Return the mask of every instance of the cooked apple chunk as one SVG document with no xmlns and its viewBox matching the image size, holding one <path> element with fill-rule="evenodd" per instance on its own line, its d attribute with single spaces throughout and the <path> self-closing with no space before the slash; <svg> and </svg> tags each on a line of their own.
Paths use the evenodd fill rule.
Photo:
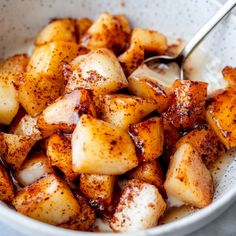
<svg viewBox="0 0 236 236">
<path fill-rule="evenodd" d="M 42 139 L 42 135 L 37 125 L 37 122 L 38 118 L 36 117 L 31 117 L 30 115 L 26 115 L 22 117 L 22 118 L 18 124 L 15 128 L 13 132 L 14 134 L 18 135 L 29 136 L 35 140 L 39 140 Z"/>
<path fill-rule="evenodd" d="M 170 74 L 164 74 L 158 73 L 153 70 L 149 69 L 145 64 L 143 64 L 128 77 L 128 88 L 131 93 L 139 97 L 146 98 L 150 98 L 156 101 L 157 103 L 157 111 L 160 113 L 164 112 L 170 105 L 173 99 L 173 92 L 172 85 L 176 76 L 172 73 L 171 69 L 169 73 Z"/>
<path fill-rule="evenodd" d="M 155 160 L 147 162 L 141 164 L 136 168 L 130 171 L 126 174 L 126 177 L 133 179 L 137 179 L 145 182 L 151 184 L 155 185 L 157 188 L 162 189 L 163 187 L 163 173 L 162 168 L 158 160 Z"/>
<path fill-rule="evenodd" d="M 100 96 L 100 100 L 97 105 L 100 114 L 100 118 L 107 122 L 108 122 L 120 128 L 127 130 L 129 125 L 140 121 L 146 116 L 156 109 L 157 106 L 155 101 L 151 99 L 145 99 L 134 96 L 127 95 L 121 94 L 115 94 L 109 95 Z"/>
<path fill-rule="evenodd" d="M 92 200 L 97 203 L 105 206 L 109 206 L 112 202 L 115 185 L 117 181 L 117 176 L 107 175 L 84 174 L 81 174 L 80 179 L 80 190 L 88 199 Z"/>
<path fill-rule="evenodd" d="M 213 163 L 218 157 L 224 153 L 225 149 L 223 145 L 220 141 L 217 136 L 211 129 L 207 127 L 202 127 L 204 128 L 199 128 L 192 131 L 182 137 L 176 144 L 176 149 L 180 146 L 185 143 L 189 143 L 193 147 L 194 147 L 199 154 L 203 161 L 207 166 L 211 163 Z"/>
<path fill-rule="evenodd" d="M 75 21 L 76 27 L 77 38 L 80 39 L 84 36 L 87 31 L 93 23 L 94 22 L 90 19 L 85 17 L 86 18 L 82 18 L 78 19 Z"/>
<path fill-rule="evenodd" d="M 206 119 L 211 128 L 213 129 L 221 141 L 226 147 L 228 149 L 230 149 L 236 147 L 236 92 L 235 88 L 231 87 L 228 88 L 228 89 L 212 98 L 210 103 L 207 108 L 206 113 Z"/>
<path fill-rule="evenodd" d="M 163 34 L 157 31 L 150 30 L 144 29 L 135 28 L 132 33 L 131 37 L 131 41 L 130 44 L 137 43 L 143 47 L 145 51 L 153 52 L 159 54 L 164 54 L 168 48 L 167 39 Z"/>
<path fill-rule="evenodd" d="M 65 176 L 69 178 L 69 180 L 74 180 L 78 175 L 72 169 L 72 162 L 71 145 L 71 141 L 68 139 L 62 134 L 53 134 L 47 141 L 47 147 L 46 152 L 51 161 L 51 165 L 54 166 L 58 167 L 65 175 Z"/>
<path fill-rule="evenodd" d="M 47 157 L 43 152 L 36 152 L 31 155 L 25 160 L 23 164 L 20 168 L 15 174 L 18 181 L 18 182 L 24 186 L 30 185 L 31 184 L 35 182 L 41 178 L 49 174 L 53 173 L 53 170 Z"/>
<path fill-rule="evenodd" d="M 18 77 L 24 72 L 28 62 L 28 58 L 27 55 L 23 54 L 21 55 L 15 55 L 0 63 L 0 118 L 0 124 L 9 125 L 17 113 L 19 108 L 19 103 L 17 91 L 14 85 L 15 84 L 17 84 Z"/>
<path fill-rule="evenodd" d="M 170 205 L 181 205 L 185 204 L 187 205 L 191 205 L 195 207 L 202 208 L 208 205 L 212 202 L 213 194 L 213 181 L 211 175 L 209 171 L 204 164 L 200 156 L 196 150 L 189 143 L 185 143 L 180 145 L 173 156 L 171 158 L 166 180 L 164 184 L 165 189 L 167 194 Z"/>
<path fill-rule="evenodd" d="M 22 77 L 19 84 L 19 99 L 21 104 L 29 115 L 34 116 L 39 115 L 46 106 L 60 96 L 61 92 L 63 92 L 65 86 L 65 82 L 63 76 L 62 70 L 63 64 L 68 63 L 76 57 L 84 52 L 77 43 L 59 41 L 46 44 L 35 48 L 31 57 L 29 63 L 27 67 L 27 71 Z"/>
<path fill-rule="evenodd" d="M 29 136 L 24 136 L 12 134 L 2 133 L 0 133 L 0 146 L 1 148 L 0 153 L 5 161 L 12 167 L 16 169 L 18 169 L 22 164 L 26 158 L 33 145 L 34 145 L 36 141 Z"/>
<path fill-rule="evenodd" d="M 64 223 L 68 221 L 79 214 L 80 210 L 80 207 L 76 199 L 71 191 L 67 185 L 55 175 L 51 174 L 26 187 L 19 192 L 17 194 L 13 201 L 13 205 L 17 211 L 25 215 L 49 224 L 56 225 Z"/>
<path fill-rule="evenodd" d="M 107 49 L 103 48 L 92 51 L 85 56 L 81 56 L 72 61 L 71 65 L 72 72 L 68 79 L 68 82 L 66 86 L 66 92 L 70 92 L 77 88 L 83 88 L 92 90 L 95 95 L 107 94 L 115 92 L 120 89 L 127 87 L 128 83 L 121 67 L 117 59 L 113 53 Z"/>
<path fill-rule="evenodd" d="M 128 184 L 123 191 L 116 209 L 115 213 L 110 221 L 110 225 L 114 232 L 130 232 L 135 231 L 142 230 L 156 226 L 160 217 L 164 212 L 166 208 L 166 204 L 159 192 L 157 188 L 153 185 L 148 184 L 138 180 L 131 180 Z"/>
<path fill-rule="evenodd" d="M 60 97 L 53 103 L 46 108 L 41 114 L 38 119 L 38 126 L 43 135 L 47 136 L 59 130 L 69 133 L 72 133 L 75 127 L 78 122 L 79 118 L 82 114 L 88 114 L 92 115 L 96 117 L 96 112 L 95 107 L 92 100 L 93 98 L 91 92 L 85 89 L 77 89 L 69 93 L 64 95 Z"/>
<path fill-rule="evenodd" d="M 72 135 L 72 158 L 73 170 L 77 173 L 99 174 L 110 175 L 119 175 L 124 173 L 138 165 L 138 161 L 135 153 L 135 149 L 131 139 L 127 133 L 124 130 L 104 121 L 96 119 L 89 115 L 82 115 Z"/>
<path fill-rule="evenodd" d="M 0 163 L 0 200 L 9 203 L 11 203 L 14 197 L 14 190 L 13 185 L 7 172 L 5 168 L 1 162 Z"/>
<path fill-rule="evenodd" d="M 222 73 L 224 77 L 224 79 L 228 81 L 230 85 L 233 85 L 233 87 L 236 83 L 236 68 L 231 67 L 227 66 L 222 70 Z"/>
<path fill-rule="evenodd" d="M 87 31 L 80 41 L 82 45 L 90 49 L 105 48 L 111 49 L 112 50 L 116 53 L 118 53 L 125 49 L 128 43 L 129 38 L 129 34 L 127 31 L 127 26 L 128 22 L 126 18 L 124 17 L 121 19 L 118 17 L 113 16 L 106 12 L 105 12 L 95 21 Z M 123 24 L 125 19 L 127 23 Z"/>
<path fill-rule="evenodd" d="M 57 41 L 76 42 L 75 29 L 75 22 L 74 20 L 69 18 L 64 18 L 66 19 L 56 19 L 52 21 L 45 27 L 42 30 L 38 35 L 35 41 L 35 45 L 39 46 L 44 44 Z"/>
<path fill-rule="evenodd" d="M 59 225 L 58 226 L 69 229 L 75 230 L 90 231 L 95 221 L 96 217 L 94 210 L 90 207 L 85 198 L 80 195 L 80 194 L 76 192 L 75 194 L 76 200 L 77 200 L 80 207 L 80 211 L 77 215 L 67 222 Z"/>
<path fill-rule="evenodd" d="M 163 122 L 161 117 L 154 117 L 139 123 L 129 125 L 129 133 L 136 147 L 136 153 L 139 160 L 139 162 L 144 162 L 151 161 L 159 157 L 162 153 L 163 149 L 164 137 Z"/>
<path fill-rule="evenodd" d="M 181 135 L 179 130 L 172 125 L 172 123 L 165 118 L 163 116 L 163 120 L 164 136 L 163 154 L 164 159 L 167 161 L 169 161 L 169 157 L 173 154 L 175 147 L 176 142 L 180 139 Z"/>
<path fill-rule="evenodd" d="M 142 46 L 139 45 L 141 44 L 135 43 L 134 43 L 130 45 L 130 46 L 125 52 L 118 57 L 118 59 L 123 69 L 126 76 L 128 76 L 140 66 L 144 61 L 144 50 Z"/>
<path fill-rule="evenodd" d="M 177 128 L 185 129 L 192 128 L 193 126 L 202 122 L 205 120 L 205 108 L 207 92 L 207 83 L 187 80 L 182 81 L 178 80 L 174 82 L 175 94 L 175 99 L 173 105 L 171 105 L 165 114 L 165 117 Z"/>
</svg>

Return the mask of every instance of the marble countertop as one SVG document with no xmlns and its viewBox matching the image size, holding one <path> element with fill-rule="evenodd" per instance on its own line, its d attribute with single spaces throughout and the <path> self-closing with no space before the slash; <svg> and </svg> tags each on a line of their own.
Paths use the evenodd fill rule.
<svg viewBox="0 0 236 236">
<path fill-rule="evenodd" d="M 211 223 L 199 230 L 189 235 L 190 236 L 235 236 L 236 234 L 236 201 L 230 208 L 219 217 Z M 0 235 L 3 236 L 26 236 L 18 232 L 0 223 Z"/>
</svg>

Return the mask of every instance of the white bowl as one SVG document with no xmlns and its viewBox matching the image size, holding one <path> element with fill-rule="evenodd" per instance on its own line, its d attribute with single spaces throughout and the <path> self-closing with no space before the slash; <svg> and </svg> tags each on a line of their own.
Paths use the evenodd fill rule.
<svg viewBox="0 0 236 236">
<path fill-rule="evenodd" d="M 50 19 L 57 17 L 83 17 L 88 16 L 95 19 L 100 14 L 104 11 L 108 11 L 112 13 L 124 13 L 127 15 L 134 26 L 146 28 L 156 29 L 174 38 L 180 37 L 188 40 L 208 18 L 216 12 L 220 4 L 213 0 L 155 0 L 95 0 L 70 0 L 66 1 L 58 0 L 37 1 L 27 0 L 18 1 L 12 0 L 5 1 L 1 0 L 0 33 L 0 55 L 3 58 L 12 54 L 22 52 L 27 52 L 34 36 Z M 236 152 L 230 154 L 224 157 L 226 161 L 224 165 L 221 165 L 221 171 L 215 174 L 216 190 L 214 201 L 211 205 L 179 220 L 144 231 L 135 233 L 135 235 L 158 235 L 161 236 L 172 235 L 176 236 L 190 233 L 211 221 L 229 207 L 236 197 Z M 210 35 L 201 46 L 207 52 L 198 62 L 198 68 L 202 67 L 216 85 L 220 85 L 221 77 L 220 70 L 226 65 L 236 66 L 236 17 L 232 15 L 224 20 Z M 10 209 L 3 204 L 0 204 L 0 220 L 17 230 L 28 235 L 53 236 L 95 235 L 97 233 L 78 232 L 59 228 L 42 223 L 21 215 Z M 128 233 L 124 235 L 134 235 Z"/>
</svg>

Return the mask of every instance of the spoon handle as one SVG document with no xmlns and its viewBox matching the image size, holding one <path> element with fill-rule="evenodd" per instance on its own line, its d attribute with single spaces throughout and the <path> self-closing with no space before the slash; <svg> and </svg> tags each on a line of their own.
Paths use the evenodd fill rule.
<svg viewBox="0 0 236 236">
<path fill-rule="evenodd" d="M 179 56 L 180 57 L 182 58 L 182 64 L 186 59 L 191 53 L 194 49 L 207 35 L 221 20 L 226 14 L 230 12 L 230 11 L 236 4 L 236 0 L 228 0 L 213 17 L 198 31 L 195 35 L 186 45 L 182 51 Z"/>
</svg>

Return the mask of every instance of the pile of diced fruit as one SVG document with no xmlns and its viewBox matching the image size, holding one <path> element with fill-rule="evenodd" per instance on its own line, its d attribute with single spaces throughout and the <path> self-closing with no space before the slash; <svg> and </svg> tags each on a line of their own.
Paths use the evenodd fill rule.
<svg viewBox="0 0 236 236">
<path fill-rule="evenodd" d="M 147 56 L 173 53 L 173 46 L 168 45 L 166 36 L 156 31 L 137 28 L 131 30 L 128 20 L 124 15 L 113 15 L 105 12 L 94 22 L 86 18 L 76 19 L 65 18 L 51 21 L 39 34 L 35 40 L 35 47 L 30 58 L 27 54 L 16 55 L 7 59 L 0 64 L 0 187 L 0 200 L 12 206 L 20 213 L 46 223 L 74 230 L 99 231 L 102 223 L 115 232 L 123 232 L 141 230 L 156 226 L 168 207 L 187 205 L 198 208 L 203 208 L 212 202 L 214 191 L 212 176 L 208 168 L 214 161 L 228 149 L 236 148 L 236 69 L 227 67 L 223 70 L 224 77 L 228 82 L 228 87 L 210 96 L 207 95 L 207 83 L 176 80 L 170 85 L 159 79 L 159 74 L 142 63 Z"/>
</svg>

